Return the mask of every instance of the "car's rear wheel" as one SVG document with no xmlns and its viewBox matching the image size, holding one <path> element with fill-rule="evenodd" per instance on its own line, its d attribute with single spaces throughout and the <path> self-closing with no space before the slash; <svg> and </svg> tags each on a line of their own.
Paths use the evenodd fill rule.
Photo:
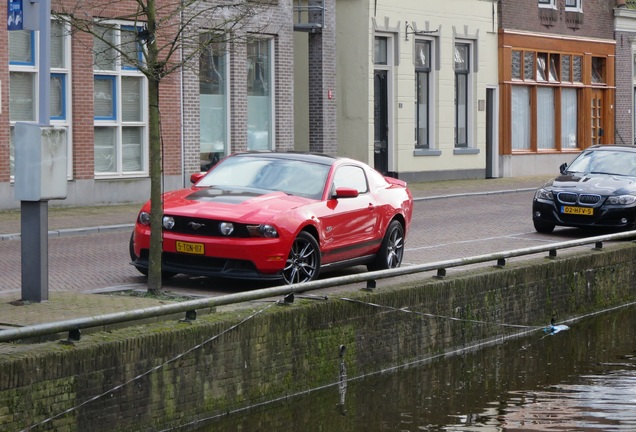
<svg viewBox="0 0 636 432">
<path fill-rule="evenodd" d="M 386 231 L 380 249 L 376 255 L 374 262 L 368 265 L 368 269 L 372 271 L 377 270 L 382 270 L 396 268 L 400 266 L 403 258 L 405 238 L 404 237 L 404 230 L 401 223 L 397 220 L 393 220 Z"/>
<path fill-rule="evenodd" d="M 537 232 L 541 233 L 548 234 L 552 233 L 556 225 L 552 224 L 538 221 L 533 221 L 534 227 Z"/>
<path fill-rule="evenodd" d="M 291 284 L 307 282 L 314 280 L 318 277 L 320 270 L 321 255 L 318 243 L 314 237 L 306 231 L 302 231 L 294 241 L 287 259 L 285 267 L 282 272 L 282 276 L 286 284 Z"/>
</svg>

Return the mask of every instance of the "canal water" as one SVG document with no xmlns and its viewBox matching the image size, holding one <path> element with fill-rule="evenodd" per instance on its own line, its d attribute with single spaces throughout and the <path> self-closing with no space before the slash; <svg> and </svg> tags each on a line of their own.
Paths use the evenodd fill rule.
<svg viewBox="0 0 636 432">
<path fill-rule="evenodd" d="M 202 432 L 242 431 L 255 432 L 311 432 L 373 432 L 470 431 L 487 432 L 510 431 L 636 431 L 636 308 L 632 306 L 568 323 L 569 329 L 550 335 L 540 331 L 467 353 L 420 363 L 365 377 L 351 377 L 345 382 L 247 410 L 232 413 L 192 425 L 187 429 Z"/>
</svg>

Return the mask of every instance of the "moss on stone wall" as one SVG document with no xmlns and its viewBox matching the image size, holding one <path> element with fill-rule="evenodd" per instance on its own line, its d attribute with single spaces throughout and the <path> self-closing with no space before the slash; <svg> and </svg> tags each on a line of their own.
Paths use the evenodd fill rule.
<svg viewBox="0 0 636 432">
<path fill-rule="evenodd" d="M 502 268 L 487 268 L 455 273 L 443 279 L 423 277 L 413 282 L 367 291 L 347 292 L 322 301 L 300 299 L 288 306 L 272 306 L 231 331 L 224 332 L 267 305 L 255 302 L 244 309 L 204 315 L 192 323 L 165 322 L 91 334 L 72 347 L 50 342 L 31 346 L 0 356 L 0 430 L 19 430 L 68 410 L 71 410 L 37 430 L 102 431 L 151 430 L 262 403 L 321 386 L 338 384 L 341 361 L 345 362 L 349 378 L 423 360 L 445 352 L 489 341 L 517 330 L 499 325 L 544 326 L 555 315 L 560 320 L 636 301 L 635 265 L 636 245 L 626 242 L 601 251 L 576 253 L 554 259 L 541 258 L 508 264 Z"/>
</svg>

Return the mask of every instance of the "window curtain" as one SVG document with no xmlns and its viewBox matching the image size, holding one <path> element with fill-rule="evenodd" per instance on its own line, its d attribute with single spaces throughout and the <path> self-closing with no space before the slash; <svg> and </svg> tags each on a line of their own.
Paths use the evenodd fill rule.
<svg viewBox="0 0 636 432">
<path fill-rule="evenodd" d="M 512 129 L 512 150 L 526 150 L 530 149 L 530 89 L 526 86 L 512 86 L 512 117 L 511 121 L 514 126 Z"/>
<path fill-rule="evenodd" d="M 122 172 L 140 171 L 142 168 L 141 145 L 142 141 L 142 134 L 143 128 L 139 127 L 122 127 Z"/>
<path fill-rule="evenodd" d="M 32 41 L 33 32 L 21 29 L 21 31 L 9 31 L 9 59 L 11 63 L 34 64 L 34 54 L 32 50 L 33 46 Z"/>
<path fill-rule="evenodd" d="M 35 73 L 21 72 L 10 72 L 10 120 L 15 121 L 35 121 Z"/>
<path fill-rule="evenodd" d="M 273 122 L 272 101 L 272 79 L 271 66 L 272 56 L 270 39 L 261 39 L 247 44 L 248 58 L 247 106 L 248 136 L 248 150 L 260 150 L 272 148 L 272 126 Z"/>
<path fill-rule="evenodd" d="M 137 77 L 129 77 L 125 76 L 121 78 L 122 92 L 122 121 L 127 122 L 137 122 L 142 121 L 142 117 L 143 107 L 141 106 L 142 96 L 142 79 Z"/>
<path fill-rule="evenodd" d="M 112 172 L 117 170 L 116 162 L 116 139 L 115 135 L 116 129 L 112 127 L 95 127 L 94 133 L 95 151 L 95 172 L 99 173 L 104 172 Z"/>
<path fill-rule="evenodd" d="M 562 148 L 575 148 L 578 146 L 577 139 L 577 119 L 578 109 L 577 90 L 564 88 L 561 92 L 561 144 Z"/>
<path fill-rule="evenodd" d="M 52 21 L 51 24 L 50 56 L 50 64 L 51 68 L 65 68 L 64 29 L 63 24 L 58 21 Z"/>
<path fill-rule="evenodd" d="M 555 149 L 555 118 L 554 95 L 554 89 L 550 87 L 537 87 L 537 149 Z"/>
<path fill-rule="evenodd" d="M 210 44 L 201 53 L 199 64 L 200 132 L 200 150 L 202 163 L 209 163 L 226 153 L 227 145 L 227 80 L 226 76 L 227 64 L 227 54 L 223 45 L 217 44 Z M 201 44 L 209 43 L 210 35 L 201 35 Z"/>
<path fill-rule="evenodd" d="M 95 77 L 94 82 L 94 114 L 96 118 L 115 118 L 113 99 L 114 95 L 114 80 L 109 77 L 102 78 L 98 77 Z"/>
</svg>

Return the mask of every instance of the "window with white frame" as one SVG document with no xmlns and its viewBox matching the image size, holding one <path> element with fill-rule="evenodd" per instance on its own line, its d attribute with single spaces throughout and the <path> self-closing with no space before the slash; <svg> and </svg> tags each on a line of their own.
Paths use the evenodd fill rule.
<svg viewBox="0 0 636 432">
<path fill-rule="evenodd" d="M 200 129 L 200 156 L 202 169 L 206 170 L 210 167 L 229 151 L 228 146 L 228 126 L 227 122 L 228 114 L 228 68 L 229 64 L 227 60 L 228 54 L 223 45 L 211 41 L 212 34 L 200 34 L 200 42 L 203 48 L 200 55 L 199 64 Z"/>
<path fill-rule="evenodd" d="M 469 110 L 471 81 L 472 77 L 471 72 L 471 47 L 470 43 L 462 42 L 456 42 L 454 50 L 455 88 L 455 148 L 468 148 L 470 139 L 469 132 L 470 114 Z"/>
<path fill-rule="evenodd" d="M 248 107 L 247 120 L 248 124 L 247 137 L 248 150 L 273 149 L 274 141 L 274 78 L 273 73 L 274 47 L 272 38 L 256 38 L 247 43 L 247 101 Z"/>
<path fill-rule="evenodd" d="M 415 112 L 416 116 L 415 141 L 415 145 L 416 149 L 430 149 L 430 119 L 431 115 L 430 104 L 431 66 L 431 41 L 427 40 L 415 40 L 415 76 L 416 108 Z"/>
<path fill-rule="evenodd" d="M 135 65 L 142 59 L 141 48 L 137 39 L 138 28 L 120 23 L 95 26 L 96 34 L 94 38 L 94 159 L 96 175 L 113 176 L 132 176 L 145 174 L 147 170 L 147 80 Z"/>
<path fill-rule="evenodd" d="M 38 32 L 23 30 L 9 32 L 9 69 L 10 73 L 9 82 L 9 112 L 11 132 L 10 159 L 10 174 L 14 175 L 14 162 L 13 129 L 16 122 L 40 122 L 38 117 L 39 93 L 39 39 Z M 51 24 L 50 55 L 50 124 L 54 126 L 65 128 L 64 137 L 67 147 L 70 144 L 70 102 L 71 98 L 70 87 L 70 38 L 69 33 L 61 22 L 53 20 Z M 70 162 L 72 154 L 71 149 L 67 148 L 67 154 Z"/>
<path fill-rule="evenodd" d="M 538 0 L 538 6 L 541 8 L 551 8 L 556 9 L 556 0 Z"/>
<path fill-rule="evenodd" d="M 565 0 L 565 10 L 571 12 L 582 12 L 582 0 Z"/>
</svg>

